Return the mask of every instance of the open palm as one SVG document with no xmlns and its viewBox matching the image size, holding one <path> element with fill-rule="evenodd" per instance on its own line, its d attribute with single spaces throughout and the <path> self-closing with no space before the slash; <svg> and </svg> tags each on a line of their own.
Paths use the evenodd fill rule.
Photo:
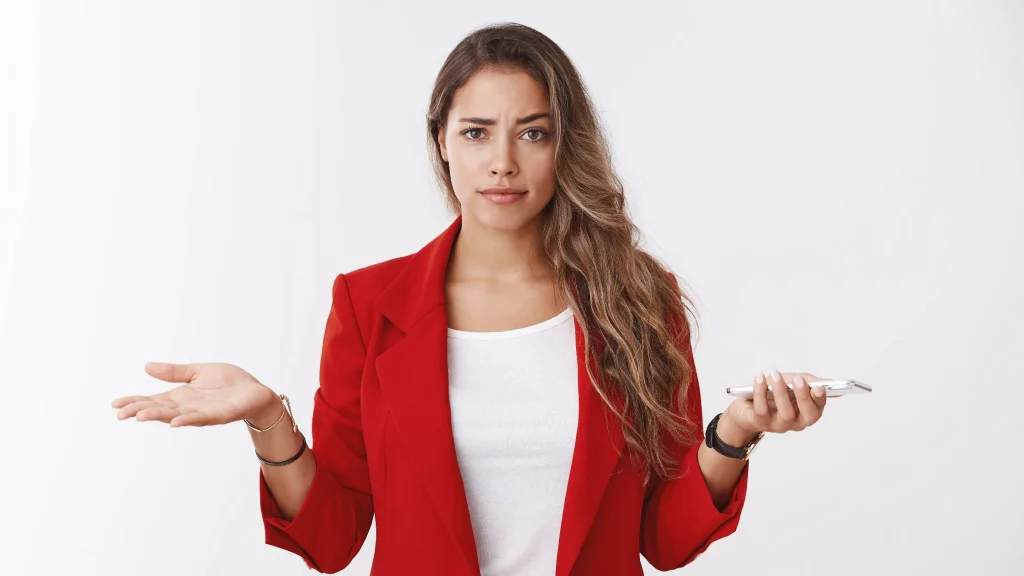
<svg viewBox="0 0 1024 576">
<path fill-rule="evenodd" d="M 117 417 L 121 420 L 133 417 L 138 421 L 161 421 L 173 427 L 218 425 L 257 417 L 281 403 L 275 393 L 238 366 L 222 363 L 188 364 L 148 363 L 144 368 L 149 375 L 162 381 L 183 384 L 165 392 L 150 396 L 127 396 L 118 398 L 112 402 L 112 407 L 118 409 Z"/>
</svg>

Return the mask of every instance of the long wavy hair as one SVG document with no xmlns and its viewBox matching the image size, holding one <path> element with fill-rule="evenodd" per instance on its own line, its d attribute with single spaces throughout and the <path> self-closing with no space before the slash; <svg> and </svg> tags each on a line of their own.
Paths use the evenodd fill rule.
<svg viewBox="0 0 1024 576">
<path fill-rule="evenodd" d="M 451 211 L 457 215 L 462 208 L 454 192 L 448 164 L 442 159 L 438 138 L 445 126 L 454 95 L 478 71 L 484 68 L 523 70 L 547 89 L 555 144 L 555 194 L 542 213 L 543 247 L 555 270 L 557 291 L 571 307 L 582 329 L 588 361 L 599 348 L 598 376 L 589 360 L 586 369 L 601 399 L 620 420 L 633 463 L 641 466 L 645 485 L 653 474 L 662 479 L 671 478 L 679 461 L 669 442 L 693 445 L 698 425 L 685 405 L 693 371 L 689 353 L 691 300 L 683 293 L 674 274 L 639 247 L 640 234 L 627 213 L 623 184 L 613 169 L 610 151 L 590 95 L 570 58 L 555 42 L 536 30 L 520 24 L 506 23 L 481 28 L 468 35 L 453 49 L 438 73 L 430 100 L 427 123 L 431 161 Z"/>
</svg>

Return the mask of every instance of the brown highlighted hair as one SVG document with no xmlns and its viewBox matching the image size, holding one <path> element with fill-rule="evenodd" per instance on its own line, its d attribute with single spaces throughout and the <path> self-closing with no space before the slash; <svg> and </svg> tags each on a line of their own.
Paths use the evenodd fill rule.
<svg viewBox="0 0 1024 576">
<path fill-rule="evenodd" d="M 688 446 L 695 441 L 699 426 L 685 405 L 693 373 L 689 352 L 691 300 L 682 292 L 675 276 L 639 246 L 639 232 L 627 213 L 623 184 L 612 168 L 611 154 L 596 111 L 582 78 L 566 53 L 548 37 L 528 26 L 508 23 L 484 27 L 469 34 L 451 51 L 436 79 L 426 120 L 433 166 L 452 212 L 460 213 L 447 163 L 441 157 L 438 136 L 444 129 L 455 93 L 478 71 L 485 68 L 525 71 L 547 90 L 555 142 L 555 194 L 542 215 L 544 249 L 556 272 L 557 289 L 573 310 L 584 334 L 587 359 L 600 347 L 599 378 L 588 361 L 587 370 L 601 399 L 619 417 L 634 463 L 643 462 L 646 483 L 652 474 L 662 479 L 672 478 L 678 461 L 666 439 Z M 612 399 L 619 399 L 621 411 Z"/>
</svg>

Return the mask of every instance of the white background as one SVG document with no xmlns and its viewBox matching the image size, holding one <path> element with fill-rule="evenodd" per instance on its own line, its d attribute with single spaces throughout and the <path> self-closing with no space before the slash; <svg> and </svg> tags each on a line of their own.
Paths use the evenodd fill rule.
<svg viewBox="0 0 1024 576">
<path fill-rule="evenodd" d="M 0 225 L 2 504 L 0 572 L 15 575 L 308 574 L 299 557 L 264 545 L 257 498 L 257 464 L 244 426 L 172 430 L 159 423 L 118 422 L 109 404 L 115 396 L 163 390 L 141 370 L 146 360 L 236 362 L 294 401 L 300 425 L 307 429 L 332 281 L 337 273 L 415 251 L 450 222 L 427 167 L 423 118 L 435 73 L 458 40 L 479 25 L 512 19 L 546 32 L 570 54 L 591 88 L 608 128 L 633 212 L 652 250 L 688 281 L 703 315 L 696 356 L 708 418 L 728 404 L 722 390 L 775 367 L 864 380 L 876 393 L 832 402 L 818 427 L 765 440 L 752 462 L 749 498 L 739 530 L 683 571 L 688 574 L 1020 574 L 1024 565 L 1020 463 L 1024 241 L 1017 229 L 1024 207 L 1024 5 L 1013 1 L 701 2 L 519 2 L 501 9 L 474 2 L 73 2 L 8 0 L 0 9 Z M 368 574 L 373 535 L 345 574 Z"/>
</svg>

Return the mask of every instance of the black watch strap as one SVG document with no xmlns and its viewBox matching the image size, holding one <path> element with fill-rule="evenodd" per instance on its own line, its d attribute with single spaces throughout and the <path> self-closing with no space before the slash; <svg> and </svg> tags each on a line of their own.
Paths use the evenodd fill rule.
<svg viewBox="0 0 1024 576">
<path fill-rule="evenodd" d="M 717 434 L 717 425 L 722 414 L 718 414 L 709 423 L 706 431 L 705 440 L 707 446 L 713 449 L 720 454 L 727 457 L 740 460 L 746 460 L 754 448 L 763 437 L 765 433 L 761 432 L 746 445 L 741 447 L 735 447 L 727 444 L 721 440 Z"/>
</svg>

